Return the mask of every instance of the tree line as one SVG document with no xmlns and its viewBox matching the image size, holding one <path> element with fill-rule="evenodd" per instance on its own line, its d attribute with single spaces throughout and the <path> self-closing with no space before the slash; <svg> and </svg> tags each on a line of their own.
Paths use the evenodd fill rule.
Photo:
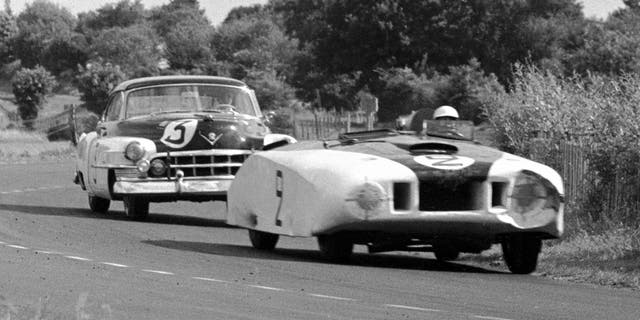
<svg viewBox="0 0 640 320">
<path fill-rule="evenodd" d="M 113 84 L 128 78 L 164 74 L 203 74 L 229 76 L 245 81 L 256 90 L 261 105 L 266 109 L 306 105 L 349 111 L 357 107 L 358 91 L 368 91 L 380 99 L 379 120 L 389 121 L 412 110 L 444 104 L 456 105 L 464 117 L 479 122 L 486 116 L 482 107 L 488 95 L 509 91 L 514 79 L 514 65 L 530 65 L 563 77 L 600 75 L 613 76 L 640 71 L 640 0 L 625 0 L 625 7 L 614 12 L 605 21 L 584 18 L 581 5 L 575 0 L 469 0 L 465 1 L 405 0 L 269 0 L 266 4 L 234 8 L 220 25 L 213 27 L 197 0 L 172 0 L 161 6 L 146 9 L 140 0 L 122 0 L 76 16 L 67 9 L 47 0 L 32 1 L 17 16 L 12 13 L 6 0 L 5 10 L 0 12 L 0 62 L 3 74 L 13 76 L 14 94 L 39 96 L 66 86 L 76 86 L 90 111 L 101 112 L 106 94 Z M 22 116 L 29 118 L 37 117 L 37 107 L 33 107 Z M 21 103 L 28 104 L 42 99 L 26 97 Z M 33 88 L 33 83 L 40 83 L 40 88 Z"/>
</svg>

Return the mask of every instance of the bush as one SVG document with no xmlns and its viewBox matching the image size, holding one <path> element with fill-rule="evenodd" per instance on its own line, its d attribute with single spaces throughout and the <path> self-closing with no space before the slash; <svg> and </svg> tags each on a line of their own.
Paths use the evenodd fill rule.
<svg viewBox="0 0 640 320">
<path fill-rule="evenodd" d="M 566 169 L 562 147 L 567 141 L 582 147 L 582 154 L 588 165 L 580 178 L 586 184 L 580 194 L 568 208 L 571 212 L 567 216 L 569 229 L 610 229 L 622 226 L 639 226 L 640 220 L 636 214 L 640 204 L 640 171 L 638 167 L 640 160 L 640 111 L 637 107 L 640 103 L 640 76 L 631 74 L 613 78 L 590 75 L 584 78 L 577 77 L 563 78 L 530 66 L 516 66 L 513 85 L 510 92 L 494 96 L 493 102 L 487 105 L 486 112 L 499 137 L 500 147 L 505 150 L 546 163 L 560 172 Z M 535 139 L 544 139 L 545 145 L 541 148 L 533 148 Z"/>
<path fill-rule="evenodd" d="M 32 69 L 23 68 L 16 73 L 12 80 L 12 85 L 13 91 L 18 107 L 18 111 L 21 118 L 25 123 L 27 127 L 32 127 L 33 123 L 31 120 L 37 119 L 39 109 L 41 108 L 45 100 L 46 95 L 50 94 L 52 90 L 56 85 L 56 80 L 48 71 L 41 66 L 37 66 Z"/>
<path fill-rule="evenodd" d="M 78 83 L 78 87 L 81 94 L 81 98 L 85 103 L 88 110 L 99 115 L 103 112 L 107 102 L 108 94 L 116 85 L 126 79 L 126 75 L 121 71 L 119 66 L 108 63 L 103 64 L 100 60 L 89 64 L 86 69 L 81 67 L 79 74 L 76 78 Z"/>
</svg>

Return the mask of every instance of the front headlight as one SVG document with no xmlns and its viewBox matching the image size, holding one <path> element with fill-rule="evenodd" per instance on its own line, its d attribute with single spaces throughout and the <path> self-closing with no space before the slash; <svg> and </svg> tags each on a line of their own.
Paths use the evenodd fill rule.
<svg viewBox="0 0 640 320">
<path fill-rule="evenodd" d="M 555 218 L 560 206 L 560 198 L 556 190 L 547 180 L 532 172 L 527 171 L 523 171 L 516 177 L 510 197 L 509 210 L 517 225 L 521 227 L 535 227 L 545 225 Z"/>
<path fill-rule="evenodd" d="M 356 191 L 356 196 L 355 200 L 359 207 L 364 210 L 367 211 L 375 210 L 379 208 L 382 202 L 384 202 L 387 198 L 386 194 L 384 190 L 381 185 L 375 182 L 367 182 Z"/>
<path fill-rule="evenodd" d="M 137 141 L 133 141 L 128 144 L 125 150 L 125 156 L 126 158 L 135 162 L 143 158 L 145 151 L 144 147 L 138 142 Z"/>
</svg>

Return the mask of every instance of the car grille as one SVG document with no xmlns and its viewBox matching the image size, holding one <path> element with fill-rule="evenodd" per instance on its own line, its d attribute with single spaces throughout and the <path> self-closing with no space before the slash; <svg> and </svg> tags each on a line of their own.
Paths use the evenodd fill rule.
<svg viewBox="0 0 640 320">
<path fill-rule="evenodd" d="M 166 153 L 155 156 L 151 161 L 155 159 L 162 159 L 168 166 L 168 170 L 162 177 L 175 178 L 177 170 L 181 170 L 186 178 L 193 177 L 202 177 L 227 179 L 233 178 L 243 163 L 253 152 L 249 150 L 214 150 L 210 151 L 185 152 L 175 153 Z"/>
<path fill-rule="evenodd" d="M 448 181 L 425 180 L 420 181 L 419 196 L 419 211 L 456 211 L 477 210 L 483 208 L 484 202 L 483 182 L 471 180 L 463 181 Z"/>
</svg>

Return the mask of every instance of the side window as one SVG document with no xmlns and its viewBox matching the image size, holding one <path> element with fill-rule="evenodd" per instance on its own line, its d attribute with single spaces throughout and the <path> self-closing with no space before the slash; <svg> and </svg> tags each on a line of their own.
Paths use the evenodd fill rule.
<svg viewBox="0 0 640 320">
<path fill-rule="evenodd" d="M 119 119 L 120 112 L 122 107 L 122 98 L 120 94 L 113 96 L 112 97 L 109 101 L 106 112 L 106 121 L 115 121 Z"/>
</svg>

